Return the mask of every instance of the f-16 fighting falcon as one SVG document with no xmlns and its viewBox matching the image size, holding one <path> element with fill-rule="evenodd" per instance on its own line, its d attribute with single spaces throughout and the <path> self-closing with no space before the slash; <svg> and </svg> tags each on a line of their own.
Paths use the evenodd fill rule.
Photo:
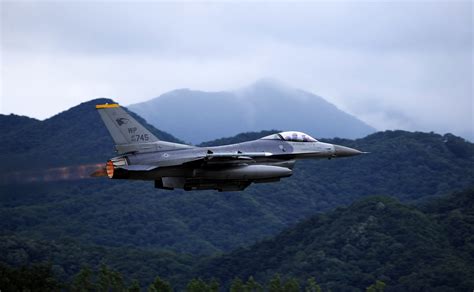
<svg viewBox="0 0 474 292">
<path fill-rule="evenodd" d="M 111 179 L 153 180 L 156 188 L 171 190 L 175 188 L 181 188 L 185 190 L 197 190 L 212 189 L 220 191 L 242 191 L 252 183 L 277 182 L 282 178 L 291 176 L 296 159 L 327 158 L 332 158 L 352 156 L 365 153 L 352 148 L 320 142 L 308 135 L 300 132 L 292 131 L 283 132 L 271 135 L 252 141 L 229 145 L 210 147 L 200 147 L 161 141 L 139 123 L 117 104 L 103 104 L 96 107 L 115 143 L 115 148 L 119 156 L 110 159 L 103 170 L 96 171 L 93 176 L 107 175 Z"/>
</svg>

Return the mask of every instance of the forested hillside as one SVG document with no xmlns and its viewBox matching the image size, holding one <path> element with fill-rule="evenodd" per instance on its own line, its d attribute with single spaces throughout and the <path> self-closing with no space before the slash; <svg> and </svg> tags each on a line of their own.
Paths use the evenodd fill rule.
<svg viewBox="0 0 474 292">
<path fill-rule="evenodd" d="M 380 196 L 363 199 L 346 208 L 339 208 L 333 211 L 315 216 L 284 231 L 275 237 L 261 242 L 247 248 L 241 248 L 227 255 L 217 257 L 201 265 L 195 274 L 205 278 L 214 277 L 228 283 L 231 276 L 237 276 L 244 280 L 253 275 L 257 281 L 264 282 L 276 273 L 296 278 L 302 282 L 309 277 L 315 277 L 324 289 L 335 291 L 361 291 L 375 281 L 380 280 L 387 284 L 387 291 L 469 291 L 474 285 L 474 189 L 454 194 L 418 208 L 402 204 L 394 199 Z"/>
<path fill-rule="evenodd" d="M 0 114 L 0 125 L 2 125 L 2 135 L 6 135 L 4 136 L 7 137 L 10 135 L 15 134 L 15 132 L 25 127 L 36 125 L 37 125 L 41 122 L 38 120 L 24 116 L 20 116 L 13 114 L 8 115 L 4 115 Z"/>
<path fill-rule="evenodd" d="M 433 133 L 398 131 L 379 132 L 360 139 L 353 140 L 343 139 L 319 139 L 324 142 L 343 145 L 369 152 L 369 154 L 347 159 L 298 161 L 292 178 L 285 181 L 295 188 L 309 192 L 319 198 L 319 204 L 315 208 L 339 206 L 341 202 L 348 203 L 355 197 L 373 194 L 388 194 L 404 200 L 415 200 L 427 196 L 444 194 L 456 189 L 461 189 L 474 184 L 474 144 L 451 134 L 440 135 Z M 201 146 L 213 146 L 248 141 L 279 131 L 274 130 L 268 131 L 243 133 L 235 136 L 202 143 Z M 329 196 L 338 193 L 337 197 Z M 339 202 L 333 204 L 334 199 Z"/>
<path fill-rule="evenodd" d="M 4 138 L 0 144 L 0 158 L 2 162 L 0 170 L 6 171 L 28 169 L 34 169 L 55 166 L 64 166 L 82 164 L 94 162 L 102 162 L 114 155 L 113 148 L 113 141 L 110 136 L 95 108 L 95 104 L 114 103 L 113 100 L 101 98 L 83 103 L 43 121 L 12 115 L 0 115 L 0 123 L 7 129 L 0 134 Z M 143 124 L 160 139 L 173 142 L 179 142 L 178 139 L 167 133 L 156 129 L 136 114 L 131 113 L 139 122 Z"/>
<path fill-rule="evenodd" d="M 84 166 L 96 163 L 103 164 L 113 153 L 113 143 L 93 105 L 112 100 L 96 100 L 80 105 L 43 122 L 16 116 L 2 116 L 10 135 L 1 146 L 2 172 L 0 176 L 0 234 L 4 244 L 2 261 L 15 266 L 33 262 L 53 261 L 53 269 L 61 278 L 68 279 L 86 263 L 95 266 L 105 263 L 129 278 L 135 277 L 148 284 L 157 273 L 181 285 L 196 275 L 221 277 L 223 284 L 236 275 L 246 276 L 252 272 L 263 282 L 278 271 L 289 276 L 311 276 L 305 265 L 293 267 L 293 256 L 288 261 L 268 263 L 268 267 L 257 270 L 240 270 L 227 275 L 212 262 L 191 273 L 197 257 L 226 253 L 273 236 L 302 220 L 341 206 L 347 206 L 366 196 L 387 195 L 406 203 L 426 201 L 474 185 L 474 145 L 454 135 L 398 131 L 379 132 L 357 140 L 335 139 L 321 139 L 327 142 L 353 147 L 371 153 L 351 158 L 300 161 L 296 165 L 293 176 L 276 183 L 250 186 L 245 192 L 221 193 L 210 191 L 191 192 L 158 190 L 149 182 L 123 181 L 87 177 Z M 380 248 L 375 246 L 373 259 L 381 257 L 385 262 L 379 262 L 386 270 L 370 272 L 378 263 L 350 263 L 354 258 L 330 256 L 331 246 L 349 234 L 339 235 L 340 227 L 352 220 L 364 224 L 369 215 L 371 200 L 361 201 L 349 209 L 339 209 L 312 222 L 327 227 L 315 230 L 323 236 L 318 244 L 309 248 L 328 249 L 322 258 L 318 255 L 317 260 L 324 260 L 324 270 L 315 270 L 315 278 L 328 287 L 354 287 L 358 289 L 379 277 L 391 285 L 425 277 L 431 286 L 432 275 L 402 275 L 389 269 L 388 265 L 395 265 L 392 258 L 384 258 Z M 450 215 L 434 205 L 419 212 L 390 199 L 381 199 L 391 213 L 374 216 L 386 219 L 387 223 L 401 220 L 402 226 L 393 226 L 393 232 L 407 232 L 427 248 L 429 254 L 454 247 L 465 255 L 453 254 L 453 264 L 447 264 L 448 258 L 441 258 L 439 264 L 451 266 L 461 274 L 470 271 L 459 258 L 469 258 L 470 246 L 463 238 L 471 226 L 460 219 L 467 211 L 459 208 Z M 202 144 L 234 143 L 261 137 L 273 131 L 247 133 Z M 394 235 L 377 232 L 386 227 L 377 220 L 375 240 L 389 236 L 388 243 L 399 243 L 406 247 L 408 243 Z M 341 283 L 332 272 L 344 275 L 352 268 L 363 276 L 359 282 L 347 277 Z M 242 267 L 238 251 L 217 260 Z M 327 216 L 341 217 L 350 216 L 344 224 L 336 220 L 334 225 L 325 225 Z M 442 233 L 446 225 L 443 221 L 458 227 L 449 231 L 454 237 L 447 239 Z M 161 139 L 172 141 L 178 140 L 147 125 Z M 412 235 L 422 231 L 412 226 L 416 220 L 421 227 L 433 229 L 429 234 Z M 353 241 L 346 251 L 358 256 L 360 249 Z M 356 215 L 353 208 L 369 212 Z M 400 260 L 411 255 L 399 253 Z M 78 169 L 84 172 L 79 176 L 74 175 Z M 287 239 L 295 245 L 299 239 Z M 255 268 L 252 262 L 248 262 L 248 268 Z M 395 219 L 384 218 L 393 213 Z M 300 260 L 306 253 L 294 257 Z M 247 250 L 258 250 L 258 245 Z M 423 255 L 422 249 L 414 252 Z M 148 264 L 140 268 L 143 261 Z"/>
<path fill-rule="evenodd" d="M 74 171 L 86 163 L 103 163 L 113 155 L 113 143 L 93 105 L 112 100 L 96 100 L 80 105 L 32 127 L 26 126 L 19 131 L 26 139 L 17 145 L 9 140 L 4 146 L 2 154 L 4 172 L 0 176 L 10 175 L 7 161 L 16 164 L 15 168 L 35 166 L 47 174 L 50 166 L 68 166 L 62 173 L 43 176 L 25 170 L 15 172 L 16 184 L 1 184 L 0 223 L 1 235 L 17 235 L 31 239 L 50 240 L 68 237 L 83 243 L 117 247 L 130 245 L 150 249 L 166 249 L 197 254 L 210 254 L 233 249 L 272 235 L 308 216 L 340 206 L 349 204 L 358 198 L 370 195 L 390 195 L 407 202 L 447 193 L 474 185 L 474 145 L 458 137 L 431 133 L 415 133 L 400 131 L 379 132 L 362 139 L 352 140 L 335 139 L 326 141 L 357 148 L 372 153 L 366 155 L 345 159 L 299 161 L 292 176 L 277 183 L 250 186 L 245 192 L 221 193 L 210 191 L 191 192 L 158 190 L 149 182 L 116 181 L 104 178 L 82 179 L 87 173 L 75 180 Z M 219 141 L 229 143 L 257 138 L 269 132 L 243 134 Z M 159 131 L 147 126 L 162 139 L 175 141 Z M 28 159 L 26 166 L 21 164 Z"/>
<path fill-rule="evenodd" d="M 0 263 L 10 267 L 20 267 L 43 264 L 49 265 L 55 278 L 60 282 L 69 282 L 75 274 L 79 273 L 81 268 L 88 267 L 97 268 L 101 265 L 105 265 L 112 269 L 117 270 L 122 274 L 126 280 L 138 279 L 143 285 L 150 282 L 158 275 L 165 278 L 174 283 L 180 283 L 184 276 L 189 274 L 192 267 L 198 261 L 198 257 L 187 254 L 180 254 L 167 251 L 157 251 L 140 249 L 132 246 L 116 247 L 93 245 L 78 242 L 68 238 L 61 238 L 49 241 L 32 239 L 14 235 L 0 236 Z"/>
<path fill-rule="evenodd" d="M 283 231 L 275 237 L 261 241 L 251 246 L 238 249 L 228 254 L 203 257 L 138 249 L 130 246 L 119 248 L 79 245 L 75 242 L 67 239 L 51 242 L 33 240 L 11 236 L 2 236 L 0 246 L 3 252 L 0 256 L 2 276 L 0 282 L 29 284 L 33 275 L 45 275 L 40 282 L 44 285 L 59 284 L 75 288 L 89 286 L 98 288 L 104 285 L 132 286 L 134 278 L 143 288 L 152 285 L 172 287 L 189 291 L 217 291 L 216 287 L 223 289 L 258 289 L 263 288 L 267 291 L 299 291 L 303 288 L 320 287 L 325 291 L 363 291 L 370 286 L 385 287 L 385 291 L 468 291 L 474 284 L 474 188 L 428 201 L 420 205 L 407 205 L 385 196 L 368 197 L 357 201 L 349 206 L 314 216 Z M 29 270 L 13 268 L 29 264 Z M 28 281 L 21 282 L 22 277 L 28 277 Z M 47 266 L 35 266 L 42 263 Z"/>
</svg>

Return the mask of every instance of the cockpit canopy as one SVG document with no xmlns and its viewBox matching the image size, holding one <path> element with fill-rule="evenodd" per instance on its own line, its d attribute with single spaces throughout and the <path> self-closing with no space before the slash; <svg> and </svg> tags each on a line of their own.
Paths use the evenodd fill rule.
<svg viewBox="0 0 474 292">
<path fill-rule="evenodd" d="M 275 134 L 269 135 L 262 138 L 260 139 L 265 140 L 280 140 L 296 142 L 317 142 L 317 140 L 312 137 L 311 136 L 301 132 L 291 131 L 285 131 L 287 132 L 282 132 Z"/>
</svg>

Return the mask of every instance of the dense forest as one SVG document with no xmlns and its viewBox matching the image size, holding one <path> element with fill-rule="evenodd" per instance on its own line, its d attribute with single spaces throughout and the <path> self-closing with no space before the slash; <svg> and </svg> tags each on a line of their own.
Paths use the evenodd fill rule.
<svg viewBox="0 0 474 292">
<path fill-rule="evenodd" d="M 97 291 L 138 292 L 144 290 L 151 292 L 171 292 L 179 289 L 189 292 L 216 292 L 224 290 L 228 290 L 232 292 L 260 291 L 285 292 L 298 292 L 302 290 L 309 292 L 322 292 L 321 287 L 314 278 L 310 278 L 302 285 L 294 278 L 283 279 L 279 274 L 274 275 L 265 285 L 263 285 L 250 276 L 247 281 L 243 281 L 239 278 L 234 278 L 231 282 L 229 287 L 222 287 L 219 281 L 213 279 L 206 281 L 199 278 L 194 278 L 187 282 L 185 286 L 178 288 L 158 276 L 148 285 L 143 288 L 138 280 L 126 281 L 121 273 L 110 269 L 105 264 L 96 269 L 92 269 L 88 267 L 84 267 L 68 282 L 60 282 L 54 275 L 51 265 L 45 264 L 36 264 L 28 267 L 12 268 L 4 265 L 0 263 L 0 285 L 8 291 L 59 291 L 63 290 L 72 291 Z M 373 292 L 382 292 L 386 284 L 378 280 L 366 288 L 366 291 Z"/>
<path fill-rule="evenodd" d="M 250 186 L 245 192 L 233 193 L 168 191 L 155 189 L 152 183 L 110 180 L 104 178 L 86 179 L 93 170 L 84 166 L 101 166 L 113 153 L 113 143 L 95 109 L 94 104 L 113 101 L 101 99 L 82 104 L 44 121 L 32 121 L 35 126 L 25 125 L 14 131 L 18 136 L 29 137 L 17 145 L 8 139 L 1 154 L 3 171 L 0 175 L 0 189 L 2 196 L 0 207 L 0 227 L 3 235 L 18 235 L 32 239 L 55 240 L 59 238 L 70 238 L 86 244 L 117 247 L 128 246 L 151 249 L 163 249 L 196 254 L 209 254 L 229 251 L 275 234 L 284 228 L 314 214 L 349 204 L 359 198 L 372 195 L 389 195 L 410 202 L 463 189 L 474 184 L 474 145 L 456 136 L 398 131 L 381 132 L 356 140 L 331 139 L 326 141 L 357 148 L 371 153 L 367 155 L 344 159 L 298 161 L 293 176 L 278 183 Z M 269 132 L 250 133 L 206 143 L 206 145 L 239 142 L 263 136 Z M 155 129 L 150 127 L 162 139 L 176 141 Z M 15 172 L 8 168 L 9 164 L 15 164 Z M 9 175 L 14 175 L 14 184 L 9 182 Z M 5 116 L 17 120 L 16 116 Z"/>
<path fill-rule="evenodd" d="M 390 197 L 378 196 L 358 200 L 349 206 L 317 215 L 286 229 L 274 237 L 226 254 L 207 257 L 195 257 L 188 255 L 140 250 L 132 247 L 122 248 L 85 247 L 66 241 L 52 243 L 21 239 L 15 236 L 2 237 L 1 244 L 2 255 L 0 259 L 2 272 L 1 284 L 20 285 L 22 277 L 33 278 L 24 285 L 38 281 L 45 285 L 57 285 L 52 287 L 67 287 L 75 291 L 84 286 L 98 287 L 105 282 L 120 289 L 152 286 L 157 282 L 180 290 L 195 291 L 216 291 L 221 290 L 240 291 L 298 291 L 315 285 L 323 291 L 361 291 L 383 287 L 387 291 L 468 291 L 474 284 L 474 188 L 422 203 L 416 206 L 403 204 Z M 32 277 L 27 275 L 43 275 Z"/>
<path fill-rule="evenodd" d="M 358 198 L 371 195 L 391 195 L 405 202 L 416 201 L 462 189 L 474 184 L 474 157 L 473 145 L 455 136 L 395 131 L 378 133 L 356 141 L 336 141 L 342 144 L 373 152 L 360 158 L 306 161 L 297 164 L 293 176 L 278 183 L 252 186 L 244 192 L 234 193 L 166 191 L 154 189 L 152 183 L 95 179 L 74 180 L 74 173 L 70 174 L 69 180 L 47 181 L 25 184 L 14 184 L 0 185 L 2 196 L 0 207 L 0 227 L 3 235 L 20 235 L 27 238 L 52 240 L 68 237 L 90 244 L 110 246 L 133 246 L 153 249 L 157 248 L 197 254 L 210 254 L 233 249 L 275 234 L 282 229 L 318 212 L 349 204 Z"/>
<path fill-rule="evenodd" d="M 265 288 L 276 274 L 281 275 L 281 284 L 294 279 L 302 290 L 312 276 L 323 289 L 360 291 L 376 283 L 386 283 L 386 290 L 399 291 L 416 282 L 434 289 L 464 288 L 471 284 L 472 270 L 467 260 L 472 258 L 472 190 L 446 199 L 445 195 L 474 186 L 474 144 L 450 134 L 392 131 L 379 132 L 358 140 L 336 139 L 320 139 L 327 142 L 353 147 L 371 153 L 348 159 L 298 161 L 293 176 L 278 183 L 251 186 L 244 192 L 233 193 L 168 191 L 155 189 L 152 183 L 110 180 L 102 178 L 91 179 L 87 175 L 90 165 L 100 165 L 113 155 L 113 143 L 94 108 L 95 104 L 113 101 L 101 99 L 85 103 L 43 121 L 13 115 L 0 117 L 0 121 L 7 126 L 8 139 L 0 146 L 0 247 L 0 262 L 4 264 L 2 275 L 20 276 L 34 268 L 43 273 L 51 273 L 56 284 L 69 285 L 82 268 L 88 267 L 97 274 L 102 265 L 123 276 L 126 287 L 136 278 L 142 287 L 148 287 L 159 275 L 175 288 L 184 289 L 191 280 L 201 278 L 208 286 L 214 278 L 222 288 L 229 288 L 235 276 L 245 282 L 251 277 Z M 206 146 L 240 142 L 259 138 L 275 131 L 264 131 L 257 133 L 246 133 L 200 144 Z M 361 245 L 360 238 L 350 238 L 347 226 L 369 232 L 364 238 L 369 242 Z M 160 139 L 179 142 L 177 138 L 147 125 Z M 300 230 L 305 230 L 321 240 L 312 242 Z M 384 204 L 384 211 L 372 210 L 379 203 Z M 448 270 L 444 279 L 441 270 Z"/>
<path fill-rule="evenodd" d="M 378 279 L 387 283 L 387 291 L 418 291 L 430 287 L 429 291 L 467 291 L 474 286 L 474 192 L 473 188 L 417 207 L 403 204 L 392 198 L 376 196 L 360 200 L 345 208 L 338 208 L 333 211 L 315 216 L 288 229 L 271 239 L 262 241 L 248 248 L 241 248 L 228 254 L 211 259 L 197 269 L 197 275 L 217 278 L 227 282 L 230 275 L 246 278 L 252 275 L 258 280 L 265 280 L 275 273 L 289 275 L 301 281 L 314 275 L 324 288 L 340 291 L 357 291 Z"/>
<path fill-rule="evenodd" d="M 95 108 L 95 104 L 113 103 L 113 100 L 102 98 L 83 103 L 43 121 L 15 115 L 0 115 L 0 121 L 7 129 L 0 145 L 0 158 L 3 162 L 0 169 L 4 170 L 33 169 L 55 166 L 65 166 L 73 164 L 80 164 L 94 162 L 101 162 L 114 155 L 113 148 L 113 141 Z M 165 132 L 159 130 L 148 124 L 144 119 L 132 112 L 128 112 L 160 139 L 172 142 L 180 142 L 180 140 Z"/>
</svg>

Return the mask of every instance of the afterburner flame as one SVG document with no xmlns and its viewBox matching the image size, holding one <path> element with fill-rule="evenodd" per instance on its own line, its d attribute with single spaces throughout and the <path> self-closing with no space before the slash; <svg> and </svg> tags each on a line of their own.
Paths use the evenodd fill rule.
<svg viewBox="0 0 474 292">
<path fill-rule="evenodd" d="M 94 174 L 104 170 L 104 163 L 96 163 L 94 164 L 87 164 L 70 166 L 51 168 L 40 170 L 32 170 L 16 171 L 3 173 L 0 177 L 0 184 L 21 183 L 47 182 L 60 181 L 67 181 L 89 179 L 93 176 L 102 176 Z"/>
</svg>

